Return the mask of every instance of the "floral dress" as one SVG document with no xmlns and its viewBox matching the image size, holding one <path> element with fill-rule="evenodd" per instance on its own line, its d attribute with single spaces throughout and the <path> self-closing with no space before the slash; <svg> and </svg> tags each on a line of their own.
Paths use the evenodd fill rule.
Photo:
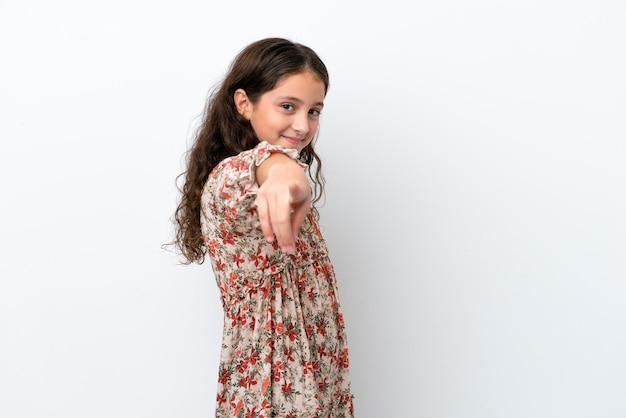
<svg viewBox="0 0 626 418">
<path fill-rule="evenodd" d="M 299 234 L 294 254 L 283 253 L 275 243 L 267 243 L 261 230 L 255 203 L 258 187 L 255 176 L 256 167 L 273 153 L 282 152 L 297 161 L 297 151 L 261 142 L 254 148 L 224 160 L 212 171 L 203 190 L 201 223 L 205 241 L 221 296 L 224 313 L 222 348 L 219 367 L 216 418 L 254 418 L 289 417 L 343 418 L 354 417 L 348 369 L 348 352 L 343 317 L 339 306 L 336 280 L 325 242 L 314 217 L 310 214 Z"/>
</svg>

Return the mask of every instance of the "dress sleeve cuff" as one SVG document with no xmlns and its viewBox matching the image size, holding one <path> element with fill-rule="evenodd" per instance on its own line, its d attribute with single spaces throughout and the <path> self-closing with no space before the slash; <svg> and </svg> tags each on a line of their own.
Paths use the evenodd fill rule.
<svg viewBox="0 0 626 418">
<path fill-rule="evenodd" d="M 254 165 L 257 167 L 265 161 L 271 154 L 276 153 L 282 153 L 286 155 L 292 159 L 300 164 L 304 169 L 308 166 L 304 163 L 298 161 L 299 153 L 296 149 L 288 148 L 282 146 L 269 144 L 267 141 L 262 141 L 253 149 L 254 161 Z"/>
</svg>

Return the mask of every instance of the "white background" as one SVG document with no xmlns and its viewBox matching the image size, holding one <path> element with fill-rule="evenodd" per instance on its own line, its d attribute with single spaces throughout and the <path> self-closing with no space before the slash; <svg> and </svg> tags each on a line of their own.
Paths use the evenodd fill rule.
<svg viewBox="0 0 626 418">
<path fill-rule="evenodd" d="M 330 68 L 331 82 L 318 143 L 329 185 L 321 219 L 336 268 L 347 325 L 358 418 L 626 418 L 626 25 L 626 3 L 616 0 L 349 2 L 68 1 L 0 1 L 0 7 L 0 278 L 0 417 L 7 418 L 40 417 L 89 418 L 197 418 L 213 416 L 222 313 L 210 265 L 184 267 L 159 246 L 171 238 L 170 218 L 176 205 L 175 181 L 209 89 L 221 78 L 234 55 L 248 43 L 266 36 L 285 36 L 314 48 Z"/>
</svg>

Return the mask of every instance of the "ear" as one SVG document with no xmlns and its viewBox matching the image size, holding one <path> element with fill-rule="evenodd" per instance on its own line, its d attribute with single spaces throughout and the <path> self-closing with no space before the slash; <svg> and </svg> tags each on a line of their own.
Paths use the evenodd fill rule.
<svg viewBox="0 0 626 418">
<path fill-rule="evenodd" d="M 247 96 L 246 92 L 242 89 L 237 89 L 234 94 L 234 100 L 237 110 L 242 116 L 248 120 L 250 119 L 251 103 Z"/>
</svg>

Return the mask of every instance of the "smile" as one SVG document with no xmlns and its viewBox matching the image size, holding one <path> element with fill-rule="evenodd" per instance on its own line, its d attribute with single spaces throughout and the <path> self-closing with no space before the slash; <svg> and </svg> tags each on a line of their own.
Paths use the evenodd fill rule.
<svg viewBox="0 0 626 418">
<path fill-rule="evenodd" d="M 294 137 L 284 136 L 282 137 L 288 142 L 295 145 L 296 145 L 303 141 L 302 140 L 298 138 Z"/>
</svg>

